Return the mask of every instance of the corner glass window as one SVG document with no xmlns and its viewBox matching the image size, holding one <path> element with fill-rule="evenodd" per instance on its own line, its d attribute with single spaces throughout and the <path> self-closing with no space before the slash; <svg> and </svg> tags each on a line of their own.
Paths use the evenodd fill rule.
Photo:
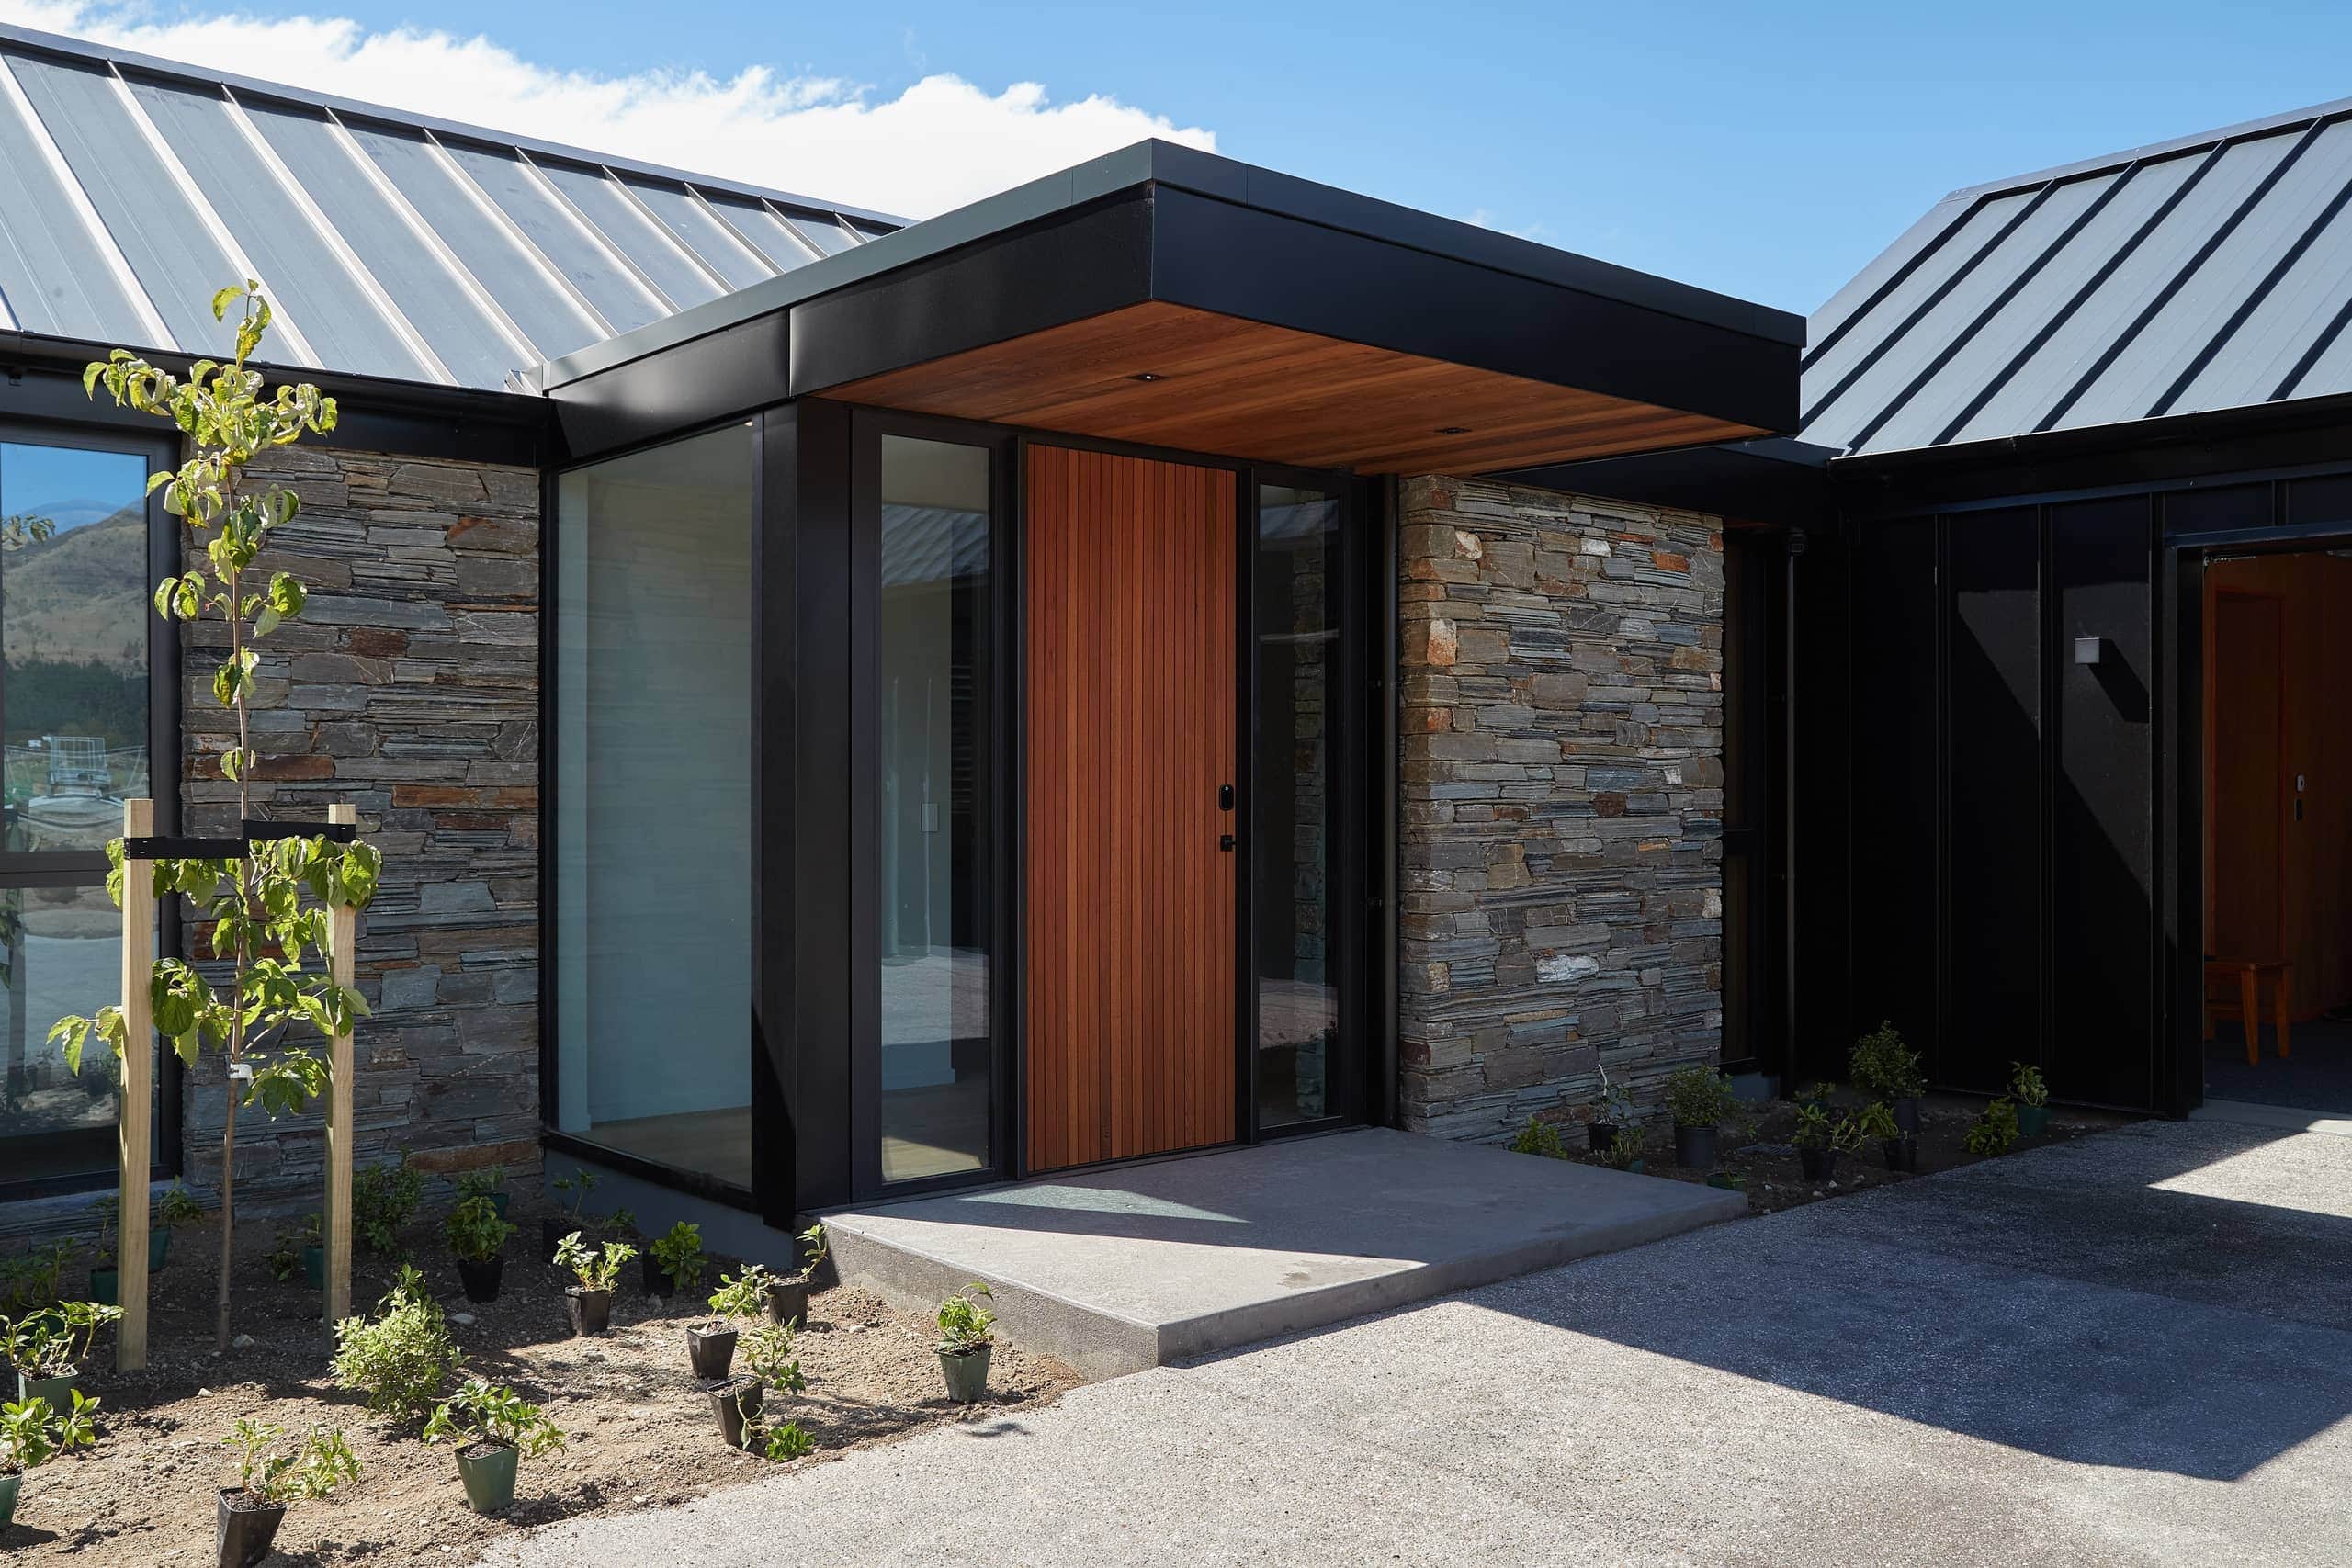
<svg viewBox="0 0 2352 1568">
<path fill-rule="evenodd" d="M 990 548 L 990 453 L 984 447 L 886 435 L 880 441 L 879 588 L 875 624 L 877 816 L 880 1165 L 885 1182 L 980 1169 L 990 1164 L 989 888 L 988 885 L 989 675 L 986 662 L 992 600 Z"/>
<path fill-rule="evenodd" d="M 559 481 L 552 629 L 555 646 L 553 913 L 555 928 L 556 1127 L 663 1166 L 752 1188 L 751 1048 L 752 569 L 756 440 L 751 426 L 733 426 L 566 473 Z"/>
</svg>

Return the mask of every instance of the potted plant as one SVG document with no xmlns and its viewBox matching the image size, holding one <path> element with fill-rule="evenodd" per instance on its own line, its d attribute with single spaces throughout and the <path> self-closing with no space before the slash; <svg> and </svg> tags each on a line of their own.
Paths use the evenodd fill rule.
<svg viewBox="0 0 2352 1568">
<path fill-rule="evenodd" d="M 698 1381 L 718 1382 L 727 1379 L 741 1335 L 737 1324 L 760 1317 L 772 1277 L 763 1265 L 746 1264 L 740 1274 L 722 1278 L 721 1287 L 707 1299 L 713 1316 L 685 1328 L 691 1371 Z"/>
<path fill-rule="evenodd" d="M 797 1239 L 808 1248 L 805 1264 L 797 1274 L 769 1277 L 765 1307 L 770 1320 L 778 1323 L 806 1323 L 809 1294 L 817 1271 L 829 1255 L 829 1240 L 820 1222 L 799 1233 Z"/>
<path fill-rule="evenodd" d="M 1860 1135 L 1863 1140 L 1875 1139 L 1880 1143 L 1887 1169 L 1897 1172 L 1917 1172 L 1917 1134 L 1900 1128 L 1887 1102 L 1874 1100 L 1858 1114 L 1856 1121 Z"/>
<path fill-rule="evenodd" d="M 61 1416 L 45 1397 L 0 1404 L 0 1531 L 11 1523 L 25 1474 L 75 1448 L 91 1446 L 96 1440 L 92 1416 L 100 1402 L 74 1391 L 69 1413 Z"/>
<path fill-rule="evenodd" d="M 201 1220 L 204 1210 L 175 1179 L 152 1203 L 148 1240 L 150 1278 L 166 1267 L 173 1231 Z M 117 1247 L 120 1199 L 109 1194 L 91 1206 L 99 1223 L 97 1256 L 102 1261 L 91 1269 L 91 1298 L 111 1305 L 116 1302 L 118 1287 Z"/>
<path fill-rule="evenodd" d="M 379 1302 L 374 1320 L 354 1314 L 333 1325 L 335 1346 L 329 1370 L 336 1386 L 364 1394 L 368 1410 L 401 1423 L 423 1422 L 441 1396 L 449 1378 L 461 1368 L 465 1357 L 450 1334 L 444 1308 L 426 1290 L 422 1274 L 412 1265 L 402 1265 L 390 1292 Z"/>
<path fill-rule="evenodd" d="M 2021 1063 L 2013 1063 L 2013 1073 L 2008 1096 L 2014 1100 L 2018 1134 L 2027 1136 L 2040 1136 L 2047 1132 L 2049 1122 L 2048 1087 L 2039 1068 Z"/>
<path fill-rule="evenodd" d="M 792 1324 L 769 1322 L 755 1325 L 744 1337 L 741 1348 L 747 1371 L 741 1374 L 706 1382 L 701 1385 L 709 1397 L 723 1437 L 731 1448 L 743 1448 L 767 1435 L 764 1416 L 773 1413 L 765 1404 L 768 1394 L 797 1394 L 807 1384 L 795 1352 L 796 1330 Z"/>
<path fill-rule="evenodd" d="M 1745 1192 L 1747 1189 L 1747 1179 L 1744 1172 L 1728 1170 L 1713 1170 L 1708 1175 L 1706 1184 L 1710 1187 L 1727 1191 Z"/>
<path fill-rule="evenodd" d="M 583 1246 L 579 1231 L 567 1235 L 557 1247 L 554 1260 L 558 1266 L 572 1270 L 578 1284 L 565 1288 L 566 1308 L 574 1336 L 591 1336 L 603 1334 L 608 1326 L 611 1301 L 623 1265 L 638 1254 L 627 1242 L 607 1242 L 599 1254 Z"/>
<path fill-rule="evenodd" d="M 1991 1100 L 1966 1134 L 1965 1146 L 1969 1153 L 1988 1157 L 2005 1155 L 2015 1144 L 2019 1134 L 2019 1118 L 2014 1103 L 2005 1095 Z"/>
<path fill-rule="evenodd" d="M 0 1261 L 0 1316 L 51 1304 L 61 1299 L 64 1276 L 76 1250 L 75 1243 L 62 1239 L 47 1244 L 30 1243 L 22 1253 Z"/>
<path fill-rule="evenodd" d="M 1849 1053 L 1849 1069 L 1854 1083 L 1866 1094 L 1887 1104 L 1895 1125 L 1904 1133 L 1916 1134 L 1919 1129 L 1919 1099 L 1927 1088 L 1919 1053 L 1908 1047 L 1892 1023 L 1883 1021 L 1879 1028 L 1861 1036 Z"/>
<path fill-rule="evenodd" d="M 1565 1158 L 1565 1152 L 1556 1127 L 1532 1115 L 1527 1122 L 1508 1146 L 1509 1151 L 1554 1158 Z"/>
<path fill-rule="evenodd" d="M 941 1335 L 936 1352 L 950 1400 L 958 1404 L 972 1404 L 984 1398 L 992 1347 L 991 1328 L 996 1315 L 980 1302 L 993 1299 L 987 1284 L 973 1280 L 941 1303 L 936 1317 Z"/>
<path fill-rule="evenodd" d="M 1832 1179 L 1838 1156 L 1858 1149 L 1862 1138 L 1861 1127 L 1852 1116 L 1840 1115 L 1824 1100 L 1808 1100 L 1798 1105 L 1792 1140 L 1797 1149 L 1804 1176 L 1808 1180 Z"/>
<path fill-rule="evenodd" d="M 659 1298 L 698 1289 L 705 1269 L 705 1256 L 697 1224 L 680 1220 L 665 1235 L 650 1241 L 641 1263 L 647 1293 Z"/>
<path fill-rule="evenodd" d="M 281 1427 L 239 1417 L 223 1443 L 241 1450 L 239 1483 L 217 1493 L 216 1534 L 219 1568 L 248 1568 L 267 1556 L 290 1502 L 324 1498 L 339 1484 L 357 1479 L 360 1467 L 341 1429 L 315 1427 L 288 1452 L 265 1453 L 286 1436 Z"/>
<path fill-rule="evenodd" d="M 460 1202 L 476 1198 L 483 1198 L 489 1201 L 501 1219 L 505 1219 L 508 1210 L 509 1195 L 505 1189 L 505 1172 L 502 1164 L 462 1172 L 454 1179 L 455 1192 Z"/>
<path fill-rule="evenodd" d="M 1678 1165 L 1703 1169 L 1713 1165 L 1717 1129 L 1736 1101 L 1730 1079 L 1718 1071 L 1698 1063 L 1679 1069 L 1667 1079 L 1665 1097 L 1674 1124 Z"/>
<path fill-rule="evenodd" d="M 5 1344 L 6 1358 L 17 1373 L 17 1400 L 46 1399 L 53 1410 L 68 1409 L 76 1381 L 98 1327 L 121 1318 L 120 1308 L 94 1301 L 59 1303 L 29 1312 L 12 1322 L 0 1317 L 0 1342 Z"/>
<path fill-rule="evenodd" d="M 565 1434 L 537 1407 L 523 1400 L 513 1389 L 477 1377 L 468 1379 L 455 1394 L 439 1404 L 423 1430 L 426 1443 L 457 1440 L 456 1462 L 469 1507 L 487 1516 L 503 1511 L 513 1502 L 520 1458 L 535 1457 L 564 1447 Z M 469 1201 L 488 1202 L 486 1195 Z"/>
<path fill-rule="evenodd" d="M 1635 1124 L 1639 1119 L 1638 1111 L 1630 1093 L 1623 1086 L 1610 1079 L 1604 1067 L 1600 1069 L 1603 1090 L 1594 1104 L 1588 1128 L 1589 1148 L 1594 1152 L 1604 1152 L 1609 1148 L 1620 1129 Z"/>
<path fill-rule="evenodd" d="M 1637 1123 L 1618 1127 L 1603 1157 L 1604 1163 L 1612 1168 L 1636 1174 L 1643 1173 L 1645 1167 L 1644 1154 L 1646 1139 L 1645 1130 Z"/>
<path fill-rule="evenodd" d="M 277 1233 L 273 1248 L 264 1258 L 274 1278 L 283 1284 L 301 1276 L 311 1289 L 324 1289 L 324 1250 L 322 1243 L 321 1214 L 313 1212 L 297 1225 L 282 1227 Z"/>
<path fill-rule="evenodd" d="M 496 1301 L 503 1273 L 503 1247 L 518 1227 L 502 1217 L 490 1197 L 484 1195 L 467 1198 L 454 1208 L 445 1224 L 446 1238 L 455 1257 L 465 1295 L 469 1302 L 485 1303 Z"/>
<path fill-rule="evenodd" d="M 550 1179 L 548 1186 L 558 1197 L 557 1213 L 540 1219 L 543 1249 L 551 1252 L 564 1235 L 574 1233 L 611 1239 L 626 1239 L 634 1227 L 633 1211 L 617 1207 L 601 1217 L 587 1213 L 586 1201 L 603 1179 L 597 1172 L 580 1167 L 567 1175 Z"/>
</svg>

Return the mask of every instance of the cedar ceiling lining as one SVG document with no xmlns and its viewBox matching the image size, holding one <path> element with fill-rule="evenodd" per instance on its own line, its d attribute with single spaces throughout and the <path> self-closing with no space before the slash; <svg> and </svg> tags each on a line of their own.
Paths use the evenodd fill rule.
<svg viewBox="0 0 2352 1568">
<path fill-rule="evenodd" d="M 1306 468 L 1346 468 L 1367 473 L 1476 472 L 1737 439 L 1763 434 L 1758 427 L 1162 302 L 1150 301 L 831 388 L 824 395 L 845 401 Z"/>
</svg>

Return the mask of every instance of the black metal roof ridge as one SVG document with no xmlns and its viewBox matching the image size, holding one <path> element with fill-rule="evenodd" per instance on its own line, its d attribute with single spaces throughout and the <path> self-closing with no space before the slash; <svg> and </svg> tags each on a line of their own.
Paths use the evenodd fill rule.
<svg viewBox="0 0 2352 1568">
<path fill-rule="evenodd" d="M 1159 140 L 1148 140 L 1012 188 L 550 361 L 526 378 L 541 390 L 549 390 L 868 278 L 1127 190 L 1159 185 L 1567 288 L 1777 343 L 1802 346 L 1805 319 L 1765 306 Z"/>
<path fill-rule="evenodd" d="M 227 87 L 236 93 L 317 108 L 391 126 L 418 128 L 475 143 L 517 148 L 531 153 L 657 179 L 752 196 L 790 206 L 834 213 L 901 228 L 911 221 L 902 216 L 754 184 L 605 153 L 584 148 L 225 72 L 213 71 L 113 46 L 0 22 L 0 43 L 74 60 L 102 62 L 175 82 Z"/>
</svg>

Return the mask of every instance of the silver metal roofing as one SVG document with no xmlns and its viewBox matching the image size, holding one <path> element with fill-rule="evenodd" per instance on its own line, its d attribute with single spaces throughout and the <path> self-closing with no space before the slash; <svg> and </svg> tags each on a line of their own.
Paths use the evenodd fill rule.
<svg viewBox="0 0 2352 1568">
<path fill-rule="evenodd" d="M 510 375 L 841 252 L 903 225 L 882 214 L 216 73 L 19 28 L 0 25 L 0 329 L 188 354 L 225 354 L 232 334 L 212 321 L 208 302 L 218 287 L 250 276 L 262 281 L 277 315 L 270 356 L 283 364 L 434 384 L 497 389 Z"/>
<path fill-rule="evenodd" d="M 2097 425 L 2352 391 L 2352 98 L 2336 103 L 1962 191 L 1948 197 L 1811 318 L 1803 376 L 1804 440 L 1852 452 L 1888 451 Z"/>
</svg>

